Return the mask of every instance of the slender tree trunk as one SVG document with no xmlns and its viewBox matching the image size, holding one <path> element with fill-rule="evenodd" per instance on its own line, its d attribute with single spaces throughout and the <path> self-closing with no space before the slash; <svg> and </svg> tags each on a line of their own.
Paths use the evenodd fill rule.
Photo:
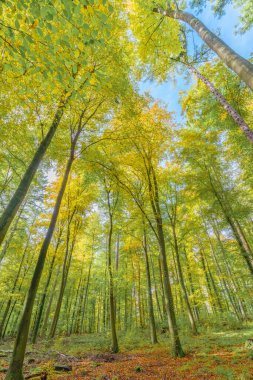
<svg viewBox="0 0 253 380">
<path fill-rule="evenodd" d="M 48 327 L 48 322 L 51 310 L 53 300 L 55 293 L 56 288 L 59 274 L 60 274 L 60 267 L 58 267 L 55 278 L 52 288 L 50 296 L 47 307 L 45 314 L 44 320 L 43 322 L 42 331 L 44 332 L 44 336 L 46 336 L 47 331 Z"/>
<path fill-rule="evenodd" d="M 155 320 L 153 304 L 152 293 L 151 279 L 150 272 L 150 268 L 148 254 L 147 237 L 145 227 L 144 229 L 143 242 L 143 246 L 145 261 L 146 270 L 147 286 L 148 303 L 149 315 L 150 329 L 151 339 L 151 343 L 154 344 L 158 343 L 156 331 L 156 327 Z"/>
<path fill-rule="evenodd" d="M 60 314 L 63 298 L 64 292 L 66 287 L 68 276 L 71 260 L 74 247 L 75 243 L 75 236 L 72 241 L 71 248 L 69 243 L 70 239 L 70 228 L 71 222 L 74 216 L 75 210 L 71 215 L 70 219 L 68 222 L 68 226 L 67 237 L 66 248 L 63 266 L 62 273 L 62 278 L 61 282 L 60 291 L 58 297 L 56 308 L 51 328 L 49 336 L 52 338 L 55 336 L 57 326 Z"/>
<path fill-rule="evenodd" d="M 186 23 L 192 27 L 199 35 L 202 39 L 220 58 L 225 64 L 239 76 L 241 80 L 245 82 L 249 88 L 253 89 L 253 64 L 248 61 L 239 55 L 217 36 L 212 32 L 197 18 L 190 13 L 179 10 L 174 10 L 170 9 L 166 10 L 160 7 L 152 9 L 154 12 L 170 18 L 177 19 Z"/>
<path fill-rule="evenodd" d="M 218 241 L 224 261 L 227 271 L 227 273 L 232 283 L 233 289 L 235 293 L 236 295 L 237 293 L 238 302 L 240 311 L 242 315 L 243 319 L 248 319 L 247 315 L 247 311 L 241 298 L 239 294 L 240 294 L 240 287 L 234 277 L 234 274 L 233 274 L 228 260 L 226 251 L 221 240 L 219 231 L 218 230 L 216 224 L 214 224 L 214 231 Z"/>
<path fill-rule="evenodd" d="M 241 320 L 241 316 L 238 313 L 238 311 L 231 294 L 230 289 L 229 289 L 225 280 L 223 277 L 222 269 L 221 268 L 216 256 L 214 248 L 210 237 L 208 233 L 209 232 L 206 232 L 209 240 L 212 256 L 216 265 L 219 276 L 225 292 L 231 304 L 233 309 L 236 316 L 239 321 Z"/>
<path fill-rule="evenodd" d="M 163 321 L 163 317 L 161 308 L 158 294 L 156 280 L 155 274 L 154 265 L 152 257 L 152 255 L 150 255 L 151 266 L 152 272 L 153 281 L 155 292 L 155 296 L 158 312 L 160 319 L 161 323 Z"/>
<path fill-rule="evenodd" d="M 11 229 L 9 234 L 5 240 L 0 255 L 0 265 L 6 254 L 9 247 L 11 241 L 17 229 L 19 221 L 22 215 L 26 202 L 24 202 L 24 203 L 15 219 L 15 221 Z M 1 242 L 0 245 L 1 247 Z"/>
<path fill-rule="evenodd" d="M 25 248 L 21 259 L 19 267 L 18 272 L 15 279 L 11 292 L 11 294 L 6 306 L 3 317 L 1 321 L 0 328 L 0 338 L 2 337 L 3 333 L 4 326 L 10 309 L 13 295 L 16 289 L 17 284 L 20 276 L 21 270 L 22 270 L 24 261 L 28 247 L 30 242 L 30 238 L 31 234 L 29 232 L 29 234 Z"/>
<path fill-rule="evenodd" d="M 249 141 L 253 144 L 253 131 L 244 120 L 241 116 L 231 105 L 212 83 L 202 74 L 193 66 L 185 63 L 194 74 L 204 83 L 214 96 L 216 99 L 227 112 L 233 119 L 234 121 L 239 127 Z"/>
<path fill-rule="evenodd" d="M 209 171 L 208 170 L 210 183 L 214 194 L 218 201 L 226 219 L 232 230 L 234 236 L 240 248 L 240 249 L 242 256 L 246 262 L 247 265 L 251 274 L 253 274 L 253 259 L 251 247 L 250 247 L 242 229 L 240 225 L 235 219 L 233 216 L 233 212 L 227 200 L 223 198 L 219 191 L 217 191 L 216 187 L 213 181 L 213 179 Z"/>
<path fill-rule="evenodd" d="M 193 307 L 195 316 L 198 322 L 200 319 L 199 314 L 199 310 L 198 306 L 195 301 L 195 286 L 193 282 L 193 278 L 192 274 L 188 257 L 187 253 L 185 248 L 184 247 L 184 251 L 186 263 L 187 273 L 188 279 L 190 286 L 191 295 L 193 299 Z"/>
<path fill-rule="evenodd" d="M 42 141 L 39 146 L 33 158 L 15 192 L 0 218 L 0 246 L 4 239 L 10 225 L 18 211 L 28 191 L 32 181 L 42 160 L 47 149 L 48 148 L 60 122 L 67 102 L 70 97 L 66 98 L 65 93 L 60 102 L 52 123 L 50 128 L 46 136 Z"/>
<path fill-rule="evenodd" d="M 178 269 L 178 273 L 179 281 L 182 291 L 185 302 L 187 309 L 187 311 L 191 326 L 193 335 L 197 335 L 198 333 L 197 328 L 193 314 L 188 295 L 184 279 L 184 277 L 182 269 L 180 260 L 180 256 L 177 238 L 175 225 L 172 225 L 172 229 L 174 242 L 175 253 L 176 263 Z"/>
<path fill-rule="evenodd" d="M 170 337 L 172 345 L 172 355 L 176 357 L 184 357 L 184 352 L 182 348 L 179 336 L 178 331 L 175 312 L 173 299 L 169 276 L 168 266 L 167 261 L 165 241 L 163 227 L 163 222 L 161 214 L 160 206 L 158 185 L 155 172 L 151 165 L 151 173 L 153 180 L 154 185 L 154 189 L 152 191 L 152 184 L 150 176 L 149 179 L 149 186 L 151 206 L 153 210 L 154 217 L 156 221 L 157 233 L 158 240 L 160 249 L 160 254 L 163 274 L 163 278 L 166 307 Z"/>
<path fill-rule="evenodd" d="M 84 318 L 86 311 L 86 306 L 88 298 L 88 293 L 90 282 L 91 269 L 93 260 L 93 252 L 92 255 L 89 266 L 87 279 L 85 289 L 83 301 L 82 308 L 82 317 L 80 327 L 80 332 L 83 332 L 84 330 Z"/>
<path fill-rule="evenodd" d="M 77 333 L 78 331 L 77 327 L 79 319 L 80 314 L 80 302 L 82 294 L 81 295 L 83 288 L 83 272 L 84 266 L 82 266 L 81 270 L 81 274 L 78 283 L 74 305 L 72 317 L 70 332 L 72 334 L 73 332 Z"/>
<path fill-rule="evenodd" d="M 109 216 L 109 222 L 108 241 L 107 264 L 108 273 L 109 279 L 109 296 L 110 318 L 111 325 L 112 345 L 112 352 L 117 353 L 119 350 L 117 334 L 116 325 L 116 313 L 114 293 L 114 283 L 113 279 L 112 260 L 112 247 L 113 225 L 113 207 L 111 203 L 111 191 L 107 188 L 105 183 L 107 199 L 107 204 Z"/>
<path fill-rule="evenodd" d="M 162 302 L 163 314 L 163 320 L 166 320 L 167 316 L 167 314 L 165 302 L 164 282 L 163 281 L 162 263 L 162 262 L 160 254 L 158 258 L 159 274 L 160 279 L 161 295 Z"/>
<path fill-rule="evenodd" d="M 74 158 L 74 150 L 72 145 L 70 157 L 67 164 L 64 175 L 60 190 L 57 196 L 56 202 L 48 229 L 40 251 L 38 259 L 31 282 L 26 299 L 16 338 L 12 357 L 9 368 L 5 380 L 23 380 L 24 378 L 22 371 L 23 364 L 27 342 L 31 320 L 32 311 L 38 287 L 45 262 L 47 251 L 52 238 L 59 212 L 61 203 L 68 179 L 71 168 Z"/>
<path fill-rule="evenodd" d="M 61 240 L 58 240 L 54 254 L 53 258 L 52 258 L 51 262 L 47 279 L 40 304 L 36 321 L 33 333 L 32 342 L 33 344 L 36 343 L 37 338 L 39 330 L 45 303 L 46 298 L 52 275 L 53 272 L 56 255 L 60 241 Z"/>
<path fill-rule="evenodd" d="M 222 313 L 222 306 L 219 295 L 217 291 L 215 283 L 211 280 L 209 275 L 208 268 L 207 268 L 205 260 L 202 249 L 200 248 L 199 252 L 201 265 L 204 273 L 208 291 L 206 291 L 208 297 L 206 305 L 207 307 L 207 311 L 209 312 L 210 310 L 211 312 L 214 305 L 211 306 L 209 299 L 212 295 L 213 293 L 211 284 L 213 287 L 215 294 L 215 300 L 218 304 L 219 309 Z"/>
</svg>

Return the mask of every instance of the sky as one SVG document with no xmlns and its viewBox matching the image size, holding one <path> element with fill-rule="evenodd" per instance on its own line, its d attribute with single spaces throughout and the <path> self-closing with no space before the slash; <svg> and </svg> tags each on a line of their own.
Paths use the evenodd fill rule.
<svg viewBox="0 0 253 380">
<path fill-rule="evenodd" d="M 234 50 L 242 56 L 247 59 L 250 57 L 253 52 L 253 28 L 249 31 L 242 35 L 236 33 L 236 27 L 239 23 L 239 10 L 234 8 L 230 4 L 226 9 L 225 15 L 221 18 L 215 17 L 209 5 L 202 13 L 197 16 L 211 31 L 217 34 Z M 169 111 L 174 112 L 177 121 L 182 120 L 181 109 L 179 102 L 179 95 L 180 91 L 185 91 L 189 86 L 182 77 L 178 77 L 176 82 L 169 81 L 162 84 L 158 84 L 154 82 L 144 81 L 140 84 L 140 92 L 143 93 L 148 91 L 154 99 L 162 100 L 166 105 Z M 194 36 L 195 42 L 200 41 L 195 31 Z"/>
</svg>

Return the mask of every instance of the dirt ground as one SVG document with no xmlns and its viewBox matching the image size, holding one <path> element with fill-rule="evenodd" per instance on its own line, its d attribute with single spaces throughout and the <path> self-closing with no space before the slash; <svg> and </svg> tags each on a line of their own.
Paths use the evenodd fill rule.
<svg viewBox="0 0 253 380">
<path fill-rule="evenodd" d="M 59 353 L 52 359 L 49 352 L 46 356 L 35 355 L 32 353 L 26 357 L 25 366 L 25 376 L 45 371 L 47 377 L 32 377 L 36 380 L 73 380 L 143 380 L 147 379 L 160 380 L 189 380 L 193 379 L 206 380 L 212 379 L 237 380 L 253 380 L 253 356 L 241 349 L 231 351 L 222 349 L 213 350 L 207 353 L 193 352 L 180 359 L 176 359 L 171 357 L 166 349 L 161 347 L 151 351 L 133 351 L 116 354 L 106 353 L 95 354 L 89 353 L 77 357 Z M 53 370 L 55 364 L 70 367 L 72 371 L 66 372 L 57 372 Z M 0 372 L 0 380 L 4 380 L 5 374 Z M 2 363 L 2 369 L 7 367 L 7 361 Z"/>
<path fill-rule="evenodd" d="M 180 359 L 175 359 L 169 356 L 166 350 L 162 349 L 157 351 L 146 353 L 141 352 L 120 354 L 116 355 L 108 354 L 100 354 L 87 357 L 86 359 L 76 363 L 72 363 L 73 367 L 72 374 L 55 376 L 52 378 L 55 380 L 71 379 L 102 380 L 142 380 L 146 379 L 161 380 L 188 380 L 193 379 L 208 380 L 206 379 L 248 380 L 253 379 L 253 359 L 247 358 L 243 354 L 235 355 L 228 351 L 221 351 L 215 352 L 205 355 L 192 354 Z"/>
<path fill-rule="evenodd" d="M 25 363 L 24 372 L 26 376 L 38 374 L 45 371 L 47 377 L 33 376 L 32 379 L 39 380 L 68 380 L 72 379 L 97 380 L 139 380 L 143 379 L 166 380 L 189 380 L 193 379 L 200 380 L 214 379 L 235 380 L 253 380 L 253 352 L 245 349 L 243 345 L 234 345 L 227 347 L 213 347 L 204 352 L 202 345 L 200 350 L 195 347 L 193 351 L 188 353 L 184 358 L 178 359 L 172 358 L 165 347 L 157 347 L 152 349 L 144 348 L 139 350 L 122 352 L 118 354 L 105 353 L 81 353 L 67 354 L 51 349 L 42 352 L 36 351 L 27 352 Z M 55 372 L 55 365 L 66 366 L 72 371 L 64 372 Z M 1 371 L 7 368 L 9 359 L 9 353 L 7 358 L 0 358 L 1 364 Z M 5 374 L 0 372 L 0 380 L 4 380 Z"/>
</svg>

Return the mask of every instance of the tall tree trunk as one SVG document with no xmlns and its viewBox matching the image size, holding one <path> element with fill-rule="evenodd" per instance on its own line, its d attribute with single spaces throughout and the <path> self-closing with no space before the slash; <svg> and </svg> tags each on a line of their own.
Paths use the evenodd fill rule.
<svg viewBox="0 0 253 380">
<path fill-rule="evenodd" d="M 159 7 L 153 9 L 154 12 L 170 18 L 177 19 L 186 23 L 192 27 L 199 35 L 206 44 L 219 56 L 221 60 L 241 78 L 241 80 L 245 82 L 249 88 L 253 89 L 253 64 L 248 61 L 239 55 L 217 36 L 212 32 L 197 18 L 190 13 L 179 10 L 165 9 Z"/>
<path fill-rule="evenodd" d="M 175 253 L 176 263 L 178 271 L 179 282 L 182 290 L 183 295 L 187 309 L 187 311 L 191 326 L 193 335 L 197 335 L 198 333 L 197 328 L 193 314 L 188 295 L 184 279 L 184 277 L 182 269 L 180 260 L 180 256 L 177 238 L 176 229 L 175 225 L 172 225 L 172 228 L 173 236 Z"/>
<path fill-rule="evenodd" d="M 238 310 L 234 301 L 231 293 L 223 276 L 222 270 L 219 263 L 215 253 L 215 249 L 214 248 L 210 237 L 208 233 L 208 231 L 206 231 L 208 238 L 211 250 L 212 256 L 216 265 L 219 276 L 225 292 L 231 304 L 233 309 L 236 316 L 239 321 L 241 320 L 241 316 L 238 314 Z"/>
<path fill-rule="evenodd" d="M 71 262 L 72 255 L 75 243 L 75 237 L 74 235 L 73 240 L 71 246 L 70 245 L 70 229 L 71 223 L 75 213 L 75 209 L 71 214 L 70 218 L 68 222 L 67 237 L 66 248 L 63 266 L 62 271 L 62 278 L 60 287 L 60 291 L 58 297 L 56 308 L 52 324 L 49 336 L 52 338 L 55 336 L 57 326 L 60 314 L 63 298 L 63 297 L 67 282 L 69 270 Z"/>
<path fill-rule="evenodd" d="M 233 119 L 234 121 L 239 127 L 249 141 L 253 144 L 253 131 L 244 120 L 241 116 L 231 105 L 226 99 L 210 81 L 193 66 L 185 63 L 194 74 L 204 83 L 214 96 L 216 99 L 227 112 Z"/>
<path fill-rule="evenodd" d="M 116 326 L 116 312 L 115 308 L 114 289 L 113 282 L 112 261 L 112 244 L 113 222 L 113 215 L 111 210 L 110 197 L 110 193 L 111 192 L 107 191 L 107 199 L 109 215 L 109 222 L 108 243 L 108 252 L 107 263 L 108 267 L 109 283 L 109 293 L 110 315 L 111 328 L 112 340 L 112 352 L 117 353 L 119 350 L 117 335 Z"/>
<path fill-rule="evenodd" d="M 161 308 L 158 294 L 156 280 L 153 259 L 152 260 L 152 255 L 150 255 L 151 263 L 152 274 L 154 287 L 155 292 L 155 296 L 158 312 L 160 319 L 161 323 L 163 321 L 163 317 Z"/>
<path fill-rule="evenodd" d="M 66 98 L 65 92 L 61 99 L 54 117 L 53 121 L 49 130 L 45 138 L 41 142 L 33 158 L 15 192 L 0 218 L 0 246 L 4 239 L 10 225 L 18 211 L 27 193 L 33 179 L 42 160 L 47 149 L 48 148 L 60 122 L 66 105 L 70 97 L 70 96 Z"/>
<path fill-rule="evenodd" d="M 45 337 L 48 329 L 48 322 L 54 297 L 57 284 L 59 275 L 60 273 L 60 268 L 59 265 L 56 273 L 54 282 L 52 288 L 46 311 L 43 323 L 42 330 L 44 334 Z"/>
<path fill-rule="evenodd" d="M 151 339 L 151 343 L 154 344 L 158 343 L 156 331 L 156 327 L 155 320 L 153 304 L 152 293 L 151 278 L 150 273 L 150 269 L 148 253 L 147 239 L 145 227 L 144 226 L 143 242 L 143 246 L 145 261 L 146 271 L 147 287 L 148 303 L 149 315 L 150 329 Z"/>
<path fill-rule="evenodd" d="M 222 195 L 217 189 L 214 183 L 213 179 L 209 170 L 208 169 L 209 178 L 212 189 L 215 196 L 228 223 L 232 230 L 234 236 L 239 246 L 242 256 L 246 262 L 247 265 L 251 274 L 253 275 L 253 256 L 251 248 L 249 245 L 244 233 L 238 221 L 234 218 L 232 209 L 227 199 L 225 199 Z M 223 188 L 222 191 L 223 194 Z"/>
<path fill-rule="evenodd" d="M 215 295 L 215 300 L 218 304 L 218 306 L 221 313 L 222 311 L 222 305 L 220 299 L 215 283 L 210 278 L 205 258 L 203 253 L 202 248 L 200 248 L 199 253 L 201 265 L 204 273 L 208 291 L 204 291 L 208 297 L 206 303 L 206 307 L 209 314 L 210 310 L 211 312 L 214 305 L 211 305 L 209 299 L 213 295 L 212 286 L 210 285 L 213 285 L 213 287 Z"/>
<path fill-rule="evenodd" d="M 47 251 L 53 235 L 59 212 L 61 203 L 67 183 L 69 175 L 74 158 L 74 152 L 75 146 L 72 145 L 69 159 L 65 171 L 60 190 L 58 194 L 49 226 L 39 254 L 38 260 L 34 272 L 27 295 L 24 308 L 18 329 L 11 361 L 5 380 L 25 380 L 22 371 L 24 358 L 32 315 L 33 307 L 38 287 L 45 262 Z"/>
<path fill-rule="evenodd" d="M 88 293 L 90 282 L 91 269 L 93 260 L 93 252 L 92 250 L 92 255 L 89 266 L 87 279 L 85 289 L 83 300 L 83 302 L 81 302 L 82 306 L 82 310 L 79 312 L 82 312 L 82 315 L 80 327 L 80 332 L 83 332 L 84 330 L 84 319 L 86 311 L 86 306 L 88 298 Z"/>
<path fill-rule="evenodd" d="M 227 273 L 232 283 L 233 289 L 235 293 L 237 295 L 239 306 L 243 319 L 248 319 L 247 315 L 247 311 L 245 307 L 244 303 L 240 296 L 240 287 L 236 280 L 235 281 L 234 275 L 232 272 L 230 264 L 228 260 L 226 251 L 221 240 L 220 234 L 217 228 L 216 224 L 214 224 L 213 228 L 219 244 L 224 261 L 227 271 Z"/>
<path fill-rule="evenodd" d="M 20 277 L 20 274 L 23 267 L 23 265 L 27 250 L 29 246 L 31 234 L 30 232 L 27 241 L 19 266 L 18 272 L 15 279 L 11 292 L 11 294 L 7 303 L 2 320 L 1 319 L 0 330 L 0 338 L 2 337 L 3 333 L 3 331 L 8 314 L 10 309 L 13 295 L 16 289 L 17 284 Z"/>
<path fill-rule="evenodd" d="M 172 345 L 172 355 L 176 357 L 184 357 L 184 352 L 182 348 L 179 336 L 178 331 L 175 312 L 171 286 L 169 276 L 168 266 L 167 261 L 165 241 L 163 227 L 163 222 L 160 208 L 159 193 L 158 185 L 155 172 L 151 164 L 151 172 L 149 172 L 149 188 L 151 205 L 156 223 L 157 232 L 157 236 L 159 244 L 161 261 L 163 274 L 163 278 L 166 310 L 167 314 L 170 337 Z M 153 187 L 151 180 L 151 175 L 153 180 Z"/>
<path fill-rule="evenodd" d="M 188 257 L 186 249 L 184 247 L 184 252 L 186 264 L 187 272 L 188 279 L 190 286 L 191 295 L 193 299 L 193 307 L 195 316 L 198 322 L 200 320 L 199 313 L 199 308 L 195 301 L 195 286 L 193 282 L 193 278 L 192 274 Z"/>
<path fill-rule="evenodd" d="M 45 303 L 46 298 L 51 279 L 54 267 L 55 260 L 57 251 L 60 243 L 60 238 L 59 236 L 56 247 L 50 266 L 47 279 L 42 296 L 42 297 L 39 308 L 37 317 L 35 323 L 35 325 L 33 333 L 32 342 L 33 344 L 36 343 L 37 338 L 39 330 Z"/>
<path fill-rule="evenodd" d="M 10 232 L 5 240 L 4 245 L 3 243 L 2 249 L 0 253 L 0 265 L 6 254 L 9 247 L 11 241 L 17 229 L 19 221 L 22 215 L 26 203 L 25 201 L 22 207 L 21 207 L 19 212 L 15 219 L 15 221 L 10 231 Z M 0 245 L 1 247 L 1 242 Z"/>
</svg>

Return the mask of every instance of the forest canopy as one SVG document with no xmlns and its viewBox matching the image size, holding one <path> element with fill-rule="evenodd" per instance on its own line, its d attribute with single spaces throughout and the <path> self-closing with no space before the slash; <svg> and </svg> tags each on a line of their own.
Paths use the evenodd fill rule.
<svg viewBox="0 0 253 380">
<path fill-rule="evenodd" d="M 91 339 L 93 351 L 97 350 L 96 339 L 107 339 L 106 349 L 115 354 L 122 350 L 129 336 L 145 334 L 144 344 L 166 346 L 166 357 L 188 360 L 191 343 L 185 343 L 186 336 L 193 341 L 208 332 L 251 328 L 253 317 L 253 177 L 252 168 L 253 146 L 253 65 L 251 57 L 238 53 L 240 47 L 228 45 L 226 33 L 212 25 L 232 11 L 237 15 L 237 25 L 229 27 L 231 34 L 240 33 L 241 42 L 253 31 L 252 0 L 194 0 L 190 1 L 116 0 L 3 0 L 0 4 L 0 118 L 1 147 L 0 188 L 0 343 L 11 348 L 8 359 L 2 365 L 5 380 L 19 380 L 36 377 L 27 373 L 26 347 L 46 347 L 46 340 L 54 344 L 62 337 Z M 152 86 L 166 86 L 166 92 L 176 98 L 178 114 L 162 94 L 156 98 L 152 92 Z M 249 353 L 242 350 L 241 357 L 247 367 Z M 174 88 L 179 82 L 184 83 L 179 95 Z M 208 25 L 202 22 L 202 14 L 208 14 Z M 42 371 L 41 379 L 47 379 L 50 373 Z M 151 92 L 143 90 L 148 81 Z M 135 373 L 144 371 L 139 366 Z M 237 377 L 214 377 L 218 379 Z"/>
</svg>

